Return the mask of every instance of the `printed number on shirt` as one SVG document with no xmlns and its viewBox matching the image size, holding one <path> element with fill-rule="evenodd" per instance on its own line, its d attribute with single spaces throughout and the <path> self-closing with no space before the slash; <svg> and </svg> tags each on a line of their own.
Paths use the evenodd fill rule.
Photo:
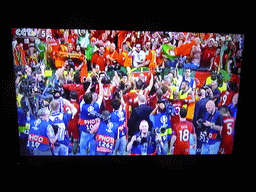
<svg viewBox="0 0 256 192">
<path fill-rule="evenodd" d="M 95 125 L 92 124 L 90 125 L 86 125 L 86 128 L 89 132 L 93 127 Z"/>
<path fill-rule="evenodd" d="M 113 148 L 113 144 L 107 142 L 101 141 L 100 140 L 98 146 L 108 148 L 112 150 Z"/>
<path fill-rule="evenodd" d="M 222 99 L 223 99 L 222 105 L 225 105 L 227 99 L 227 95 L 223 95 Z"/>
<path fill-rule="evenodd" d="M 231 127 L 232 123 L 227 123 L 227 130 L 228 128 L 227 134 L 230 135 L 232 134 L 233 130 L 232 125 Z"/>
<path fill-rule="evenodd" d="M 180 137 L 180 141 L 187 141 L 189 138 L 189 130 L 185 129 L 186 130 L 181 130 L 179 131 Z"/>
<path fill-rule="evenodd" d="M 39 142 L 31 141 L 28 140 L 27 147 L 38 148 L 40 144 Z"/>
</svg>

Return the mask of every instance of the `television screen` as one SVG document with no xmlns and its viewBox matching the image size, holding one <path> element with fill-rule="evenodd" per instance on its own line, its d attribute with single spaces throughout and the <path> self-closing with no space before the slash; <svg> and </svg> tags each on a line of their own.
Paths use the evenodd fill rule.
<svg viewBox="0 0 256 192">
<path fill-rule="evenodd" d="M 11 28 L 12 42 L 13 64 L 14 67 L 20 151 L 21 156 L 47 155 L 52 156 L 122 155 L 194 155 L 217 154 L 231 154 L 233 149 L 239 92 L 241 68 L 244 45 L 244 34 L 211 33 L 166 31 L 145 31 L 69 29 L 19 28 Z"/>
</svg>

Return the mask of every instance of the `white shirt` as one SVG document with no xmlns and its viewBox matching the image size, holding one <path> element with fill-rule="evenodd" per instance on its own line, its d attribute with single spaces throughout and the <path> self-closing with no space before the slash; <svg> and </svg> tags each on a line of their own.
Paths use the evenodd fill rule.
<svg viewBox="0 0 256 192">
<path fill-rule="evenodd" d="M 141 50 L 140 51 L 140 52 L 135 51 L 133 50 L 130 55 L 131 56 L 133 57 L 133 66 L 136 67 L 140 64 L 137 62 L 141 62 L 145 60 L 145 52 Z"/>
</svg>

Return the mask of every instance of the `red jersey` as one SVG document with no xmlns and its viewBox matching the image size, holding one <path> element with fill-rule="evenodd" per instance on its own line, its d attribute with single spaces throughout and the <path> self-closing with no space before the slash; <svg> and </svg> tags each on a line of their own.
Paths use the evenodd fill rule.
<svg viewBox="0 0 256 192">
<path fill-rule="evenodd" d="M 230 103 L 231 104 L 233 96 L 234 96 L 235 92 L 233 91 L 225 91 L 221 93 L 221 97 L 219 105 L 220 106 L 226 105 L 227 107 Z"/>
<path fill-rule="evenodd" d="M 221 133 L 222 137 L 222 139 L 221 144 L 219 149 L 219 153 L 230 154 L 232 153 L 233 149 L 234 132 L 235 118 L 231 116 L 228 117 L 224 116 L 223 119 L 223 129 Z"/>
<path fill-rule="evenodd" d="M 78 98 L 85 93 L 83 84 L 77 84 L 73 83 L 75 84 L 65 84 L 64 83 L 63 88 L 69 91 L 76 91 L 78 96 Z"/>
<path fill-rule="evenodd" d="M 133 108 L 137 107 L 138 105 L 138 103 L 134 101 L 138 96 L 139 95 L 137 90 L 131 90 L 131 91 L 127 93 L 124 95 L 123 96 L 124 100 L 126 104 L 126 109 L 127 119 L 131 118 L 130 117 L 130 114 Z"/>
<path fill-rule="evenodd" d="M 77 112 L 73 119 L 70 119 L 69 123 L 68 121 L 68 125 L 67 129 L 69 133 L 72 133 L 74 139 L 79 139 L 79 135 L 78 124 L 80 109 L 79 111 L 79 104 L 73 101 L 70 102 L 75 106 L 75 107 L 77 110 Z"/>
<path fill-rule="evenodd" d="M 93 54 L 93 55 L 91 59 L 91 63 L 96 64 L 98 64 L 100 68 L 101 71 L 105 71 L 106 61 L 107 61 L 105 57 L 105 53 L 103 57 L 102 57 L 97 53 Z"/>
<path fill-rule="evenodd" d="M 115 86 L 114 88 L 113 86 L 111 90 L 111 86 L 110 84 L 106 84 L 104 85 L 103 86 L 103 100 L 102 102 L 105 108 L 105 110 L 108 110 L 111 114 L 113 111 L 113 107 L 111 106 L 112 96 L 113 93 L 115 89 L 114 90 Z"/>
<path fill-rule="evenodd" d="M 175 143 L 174 151 L 174 155 L 182 155 L 180 154 L 188 155 L 190 150 L 190 136 L 191 132 L 193 135 L 195 132 L 194 127 L 192 123 L 188 121 L 181 121 L 181 122 L 177 124 L 173 133 L 177 137 Z"/>
<path fill-rule="evenodd" d="M 205 48 L 202 48 L 201 57 L 200 67 L 201 66 L 206 67 L 210 67 L 210 62 L 211 58 L 213 58 L 214 57 L 216 52 L 216 48 L 214 47 L 209 48 L 207 45 Z"/>
<path fill-rule="evenodd" d="M 172 100 L 171 102 L 173 106 L 174 107 L 176 112 L 175 114 L 171 116 L 171 124 L 173 128 L 174 128 L 176 124 L 180 122 L 180 115 L 179 117 L 180 108 L 183 106 L 184 102 L 182 100 L 178 99 L 176 100 Z"/>
</svg>

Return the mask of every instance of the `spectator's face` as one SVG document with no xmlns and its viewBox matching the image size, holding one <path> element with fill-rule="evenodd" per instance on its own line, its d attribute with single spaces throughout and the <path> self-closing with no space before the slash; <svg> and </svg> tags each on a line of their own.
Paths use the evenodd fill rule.
<svg viewBox="0 0 256 192">
<path fill-rule="evenodd" d="M 150 48 L 150 42 L 147 42 L 145 46 L 148 51 Z"/>
<path fill-rule="evenodd" d="M 91 43 L 92 47 L 93 46 L 96 44 L 96 40 L 92 40 Z"/>
<path fill-rule="evenodd" d="M 186 83 L 184 82 L 182 82 L 181 87 L 181 89 L 185 90 L 186 88 Z"/>
<path fill-rule="evenodd" d="M 115 50 L 115 46 L 113 45 L 111 45 L 110 48 L 110 52 L 113 52 Z"/>
<path fill-rule="evenodd" d="M 164 38 L 163 40 L 163 44 L 167 44 L 168 42 L 167 38 Z"/>
<path fill-rule="evenodd" d="M 187 68 L 185 73 L 188 78 L 190 75 L 190 70 L 188 69 Z"/>
<path fill-rule="evenodd" d="M 211 39 L 208 43 L 208 46 L 211 47 L 213 46 L 213 41 Z"/>
<path fill-rule="evenodd" d="M 69 52 L 73 51 L 73 47 L 70 43 L 68 46 L 68 50 Z"/>
<path fill-rule="evenodd" d="M 103 54 L 104 54 L 105 50 L 104 47 L 100 47 L 99 50 L 100 53 Z"/>
<path fill-rule="evenodd" d="M 140 44 L 137 44 L 136 46 L 136 50 L 138 53 L 141 49 L 141 48 Z"/>
</svg>

